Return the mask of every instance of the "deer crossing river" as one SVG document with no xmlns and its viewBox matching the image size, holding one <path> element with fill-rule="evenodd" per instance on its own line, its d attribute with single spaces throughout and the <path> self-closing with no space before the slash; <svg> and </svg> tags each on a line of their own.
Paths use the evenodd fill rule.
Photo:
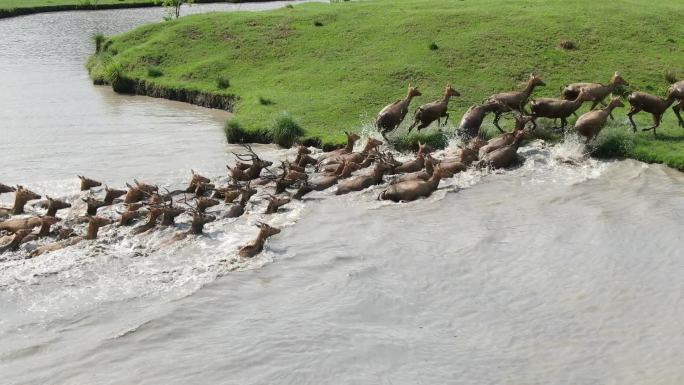
<svg viewBox="0 0 684 385">
<path fill-rule="evenodd" d="M 583 146 L 570 139 L 553 147 L 537 141 L 519 150 L 525 162 L 516 169 L 500 172 L 468 171 L 444 182 L 432 197 L 403 205 L 376 201 L 381 186 L 343 196 L 320 191 L 272 216 L 261 215 L 263 199 L 244 218 L 219 220 L 206 226 L 206 236 L 168 244 L 171 229 L 131 238 L 104 227 L 97 242 L 88 242 L 32 259 L 8 258 L 0 261 L 0 377 L 3 384 L 462 384 L 684 384 L 684 272 L 682 228 L 684 209 L 684 175 L 670 168 L 631 161 L 601 161 L 585 158 Z M 226 144 L 221 130 L 225 113 L 157 99 L 116 95 L 107 88 L 92 86 L 82 63 L 93 49 L 90 36 L 96 32 L 117 33 L 164 16 L 160 9 L 126 10 L 43 14 L 0 20 L 0 182 L 26 185 L 36 192 L 79 201 L 77 174 L 90 176 L 117 187 L 135 178 L 179 189 L 189 178 L 190 167 L 220 181 L 235 148 Z M 237 247 L 254 237 L 259 219 L 281 228 L 258 257 L 241 264 L 227 264 Z M 184 12 L 267 8 L 283 4 L 197 5 Z M 294 153 L 269 146 L 254 146 L 265 159 L 277 160 Z M 82 213 L 84 206 L 75 204 L 67 216 Z"/>
</svg>

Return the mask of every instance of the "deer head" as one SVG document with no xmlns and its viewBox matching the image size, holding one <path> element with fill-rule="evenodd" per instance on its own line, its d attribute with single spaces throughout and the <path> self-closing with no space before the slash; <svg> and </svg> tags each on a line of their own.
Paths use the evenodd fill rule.
<svg viewBox="0 0 684 385">
<path fill-rule="evenodd" d="M 538 76 L 531 73 L 528 82 L 528 86 L 532 87 L 541 86 L 546 86 L 546 84 L 542 79 L 542 78 Z"/>
<path fill-rule="evenodd" d="M 215 206 L 219 204 L 219 201 L 215 199 L 203 197 L 198 200 L 197 206 L 197 210 L 202 213 L 207 209 L 211 207 Z"/>
<path fill-rule="evenodd" d="M 616 71 L 611 79 L 611 83 L 615 85 L 616 86 L 629 86 L 629 84 L 625 79 L 621 77 L 620 73 Z"/>
<path fill-rule="evenodd" d="M 91 240 L 96 239 L 99 228 L 112 224 L 114 222 L 110 219 L 97 216 L 88 216 L 88 224 L 89 222 L 87 233 L 85 239 Z"/>
<path fill-rule="evenodd" d="M 108 204 L 112 204 L 115 199 L 125 195 L 127 191 L 117 189 L 109 188 L 107 185 L 105 188 L 106 193 L 104 199 L 104 201 L 108 203 Z"/>
<path fill-rule="evenodd" d="M 0 194 L 14 192 L 16 189 L 13 187 L 0 183 Z"/>
<path fill-rule="evenodd" d="M 419 149 L 418 150 L 418 155 L 423 154 L 425 155 L 430 153 L 434 151 L 434 150 L 429 144 L 425 143 L 418 142 Z"/>
<path fill-rule="evenodd" d="M 444 98 L 448 100 L 449 98 L 454 97 L 458 97 L 462 95 L 449 84 L 445 89 L 444 96 Z"/>
<path fill-rule="evenodd" d="M 408 89 L 408 97 L 411 98 L 419 96 L 422 96 L 422 94 L 417 88 L 417 87 L 412 86 L 409 82 Z"/>
<path fill-rule="evenodd" d="M 86 177 L 79 175 L 77 175 L 81 182 L 80 186 L 80 190 L 82 191 L 86 191 L 92 188 L 101 186 L 103 184 L 102 183 Z"/>
<path fill-rule="evenodd" d="M 272 227 L 262 222 L 257 222 L 256 226 L 260 229 L 260 232 L 259 237 L 263 239 L 277 234 L 281 232 L 281 230 L 277 228 Z"/>
</svg>

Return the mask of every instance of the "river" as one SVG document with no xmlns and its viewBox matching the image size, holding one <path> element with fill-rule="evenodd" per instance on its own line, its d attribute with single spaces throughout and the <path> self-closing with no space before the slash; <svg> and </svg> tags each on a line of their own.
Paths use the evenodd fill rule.
<svg viewBox="0 0 684 385">
<path fill-rule="evenodd" d="M 222 219 L 207 226 L 205 236 L 169 244 L 171 229 L 137 237 L 125 236 L 118 228 L 103 229 L 99 240 L 31 259 L 0 259 L 0 377 L 3 384 L 538 384 L 684 384 L 684 271 L 682 231 L 684 173 L 631 160 L 603 161 L 585 158 L 583 146 L 570 139 L 554 147 L 535 141 L 519 151 L 525 160 L 521 167 L 503 172 L 468 171 L 442 183 L 439 190 L 428 199 L 401 205 L 376 201 L 380 187 L 339 197 L 326 192 L 314 193 L 275 216 L 260 215 L 262 200 L 242 219 Z M 0 183 L 23 183 L 39 193 L 78 199 L 76 174 L 84 174 L 117 186 L 136 178 L 177 188 L 188 179 L 190 167 L 220 180 L 235 148 L 225 143 L 221 129 L 226 113 L 147 97 L 118 95 L 91 84 L 82 63 L 93 49 L 90 37 L 94 32 L 117 33 L 164 16 L 159 8 L 44 14 L 0 20 L 0 162 Z M 255 235 L 259 219 L 282 228 L 259 256 L 245 263 L 233 264 L 231 254 Z M 293 153 L 270 146 L 257 146 L 258 153 L 275 160 Z M 234 9 L 235 5 L 192 6 L 187 12 Z M 67 216 L 82 214 L 83 205 L 75 204 Z"/>
</svg>

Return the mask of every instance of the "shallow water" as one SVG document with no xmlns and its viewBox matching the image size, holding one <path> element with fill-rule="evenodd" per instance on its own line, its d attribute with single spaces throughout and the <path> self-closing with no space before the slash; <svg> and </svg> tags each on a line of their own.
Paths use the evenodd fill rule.
<svg viewBox="0 0 684 385">
<path fill-rule="evenodd" d="M 681 220 L 684 209 L 684 174 L 666 167 L 631 161 L 597 161 L 583 157 L 584 147 L 571 138 L 554 148 L 537 141 L 520 150 L 525 162 L 517 169 L 501 172 L 468 171 L 441 183 L 440 189 L 428 199 L 401 205 L 375 200 L 382 187 L 338 197 L 329 191 L 309 194 L 304 202 L 289 204 L 284 213 L 268 217 L 259 213 L 265 202 L 257 196 L 250 214 L 238 219 L 222 219 L 206 226 L 206 236 L 169 244 L 171 229 L 136 237 L 126 236 L 126 230 L 104 228 L 100 239 L 30 260 L 13 255 L 0 262 L 0 369 L 5 384 L 322 384 L 684 384 L 684 334 L 680 325 L 684 315 Z M 85 79 L 72 98 L 93 108 L 55 107 L 53 119 L 35 117 L 16 100 L 17 115 L 1 110 L 12 119 L 15 135 L 0 153 L 3 183 L 23 182 L 40 192 L 78 199 L 76 173 L 89 174 L 116 186 L 137 176 L 175 189 L 188 179 L 189 166 L 222 181 L 230 147 L 221 142 L 220 119 L 212 118 L 211 111 L 148 98 L 132 98 L 117 112 L 92 95 L 108 91 L 89 85 L 82 69 L 72 71 Z M 235 249 L 255 236 L 258 219 L 282 228 L 282 233 L 270 239 L 264 252 L 252 261 L 233 261 Z M 87 144 L 72 151 L 68 143 L 44 138 L 51 120 Z M 257 146 L 257 151 L 274 160 L 293 154 L 270 146 Z M 153 142 L 163 141 L 168 152 L 145 153 L 136 146 L 153 148 Z M 138 116 L 126 125 L 114 124 L 117 114 Z M 126 144 L 119 130 L 128 130 L 135 147 Z M 84 211 L 81 204 L 65 214 L 73 217 Z M 110 130 L 107 140 L 87 139 Z M 28 145 L 33 139 L 50 157 Z M 3 90 L 2 101 L 12 103 Z"/>
</svg>

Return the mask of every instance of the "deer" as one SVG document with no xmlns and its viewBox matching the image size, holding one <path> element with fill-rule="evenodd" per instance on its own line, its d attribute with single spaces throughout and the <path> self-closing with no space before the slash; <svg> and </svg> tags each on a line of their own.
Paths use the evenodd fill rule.
<svg viewBox="0 0 684 385">
<path fill-rule="evenodd" d="M 80 180 L 80 190 L 83 191 L 87 191 L 91 189 L 92 188 L 101 186 L 102 184 L 101 182 L 79 175 L 77 175 Z"/>
<path fill-rule="evenodd" d="M 584 136 L 587 144 L 594 139 L 595 139 L 605 125 L 608 118 L 613 110 L 618 107 L 624 107 L 624 104 L 621 102 L 619 97 L 614 97 L 604 109 L 596 110 L 592 110 L 580 116 L 575 123 L 575 128 L 579 135 Z"/>
<path fill-rule="evenodd" d="M 40 216 L 41 223 L 40 227 L 37 233 L 32 233 L 26 236 L 22 239 L 21 243 L 25 243 L 49 236 L 50 232 L 51 226 L 59 222 L 61 219 L 51 216 Z"/>
<path fill-rule="evenodd" d="M 202 197 L 198 199 L 197 204 L 197 211 L 203 214 L 207 209 L 217 205 L 220 203 L 218 200 L 210 198 Z"/>
<path fill-rule="evenodd" d="M 422 197 L 428 197 L 436 190 L 442 177 L 442 171 L 439 164 L 434 169 L 432 174 L 428 180 L 410 180 L 390 185 L 378 195 L 378 200 L 390 200 L 395 202 L 408 201 L 412 201 Z"/>
<path fill-rule="evenodd" d="M 369 138 L 361 152 L 353 152 L 332 157 L 328 157 L 324 159 L 317 164 L 317 169 L 320 170 L 322 166 L 330 165 L 334 164 L 338 164 L 343 161 L 348 161 L 356 163 L 362 163 L 366 157 L 367 158 L 369 154 L 383 144 L 383 142 L 379 140 L 373 138 Z"/>
<path fill-rule="evenodd" d="M 46 201 L 41 201 L 37 206 L 41 208 L 47 209 L 46 216 L 55 217 L 58 211 L 65 209 L 71 208 L 71 204 L 59 199 L 53 198 L 49 196 L 46 196 Z"/>
<path fill-rule="evenodd" d="M 17 218 L 8 220 L 0 223 L 0 231 L 5 231 L 11 233 L 15 233 L 21 230 L 26 229 L 32 229 L 41 225 L 42 223 L 41 217 L 32 217 L 28 218 Z"/>
<path fill-rule="evenodd" d="M 657 136 L 656 130 L 659 126 L 662 120 L 663 115 L 667 110 L 676 100 L 674 95 L 669 91 L 666 98 L 661 98 L 657 96 L 643 92 L 632 92 L 627 99 L 631 107 L 627 114 L 628 117 L 633 129 L 633 132 L 637 132 L 637 126 L 633 119 L 634 115 L 642 111 L 650 113 L 653 119 L 653 126 L 641 130 L 646 131 L 653 130 L 654 136 Z"/>
<path fill-rule="evenodd" d="M 425 155 L 425 162 L 424 160 L 425 169 L 401 175 L 392 180 L 389 184 L 394 184 L 406 181 L 413 180 L 426 180 L 430 178 L 434 170 L 434 166 L 437 162 L 429 155 Z"/>
<path fill-rule="evenodd" d="M 31 229 L 22 229 L 17 232 L 12 236 L 0 237 L 0 254 L 10 251 L 17 251 L 22 243 L 23 239 L 31 234 Z"/>
<path fill-rule="evenodd" d="M 509 145 L 513 143 L 518 132 L 523 131 L 527 123 L 534 118 L 530 116 L 515 115 L 515 121 L 516 121 L 514 130 L 510 132 L 499 135 L 499 136 L 489 140 L 486 145 L 482 146 L 479 150 L 478 155 L 480 159 L 484 158 L 487 154 L 493 151 L 498 149 Z"/>
<path fill-rule="evenodd" d="M 318 163 L 319 163 L 328 158 L 337 157 L 341 155 L 348 154 L 352 153 L 355 144 L 361 137 L 355 133 L 351 133 L 346 131 L 343 131 L 347 138 L 346 146 L 343 148 L 334 150 L 321 154 L 318 158 Z"/>
<path fill-rule="evenodd" d="M 605 101 L 606 97 L 614 92 L 619 86 L 629 86 L 629 83 L 625 79 L 621 77 L 620 73 L 616 71 L 608 84 L 592 83 L 574 83 L 568 85 L 562 89 L 562 97 L 567 100 L 575 100 L 579 94 L 581 89 L 585 89 L 594 99 L 593 103 L 590 110 L 594 110 L 599 104 L 606 106 Z M 613 119 L 612 113 L 608 115 Z"/>
<path fill-rule="evenodd" d="M 593 101 L 596 99 L 585 89 L 580 89 L 580 92 L 574 100 L 544 98 L 531 101 L 530 107 L 532 118 L 532 129 L 536 129 L 536 119 L 540 117 L 556 119 L 560 119 L 561 123 L 560 130 L 564 130 L 567 125 L 567 118 L 580 108 L 585 101 Z"/>
<path fill-rule="evenodd" d="M 224 217 L 231 218 L 235 218 L 240 216 L 245 213 L 245 208 L 247 204 L 253 195 L 257 193 L 257 190 L 249 187 L 249 185 L 241 190 L 241 198 L 239 202 L 230 207 L 230 208 Z"/>
<path fill-rule="evenodd" d="M 337 170 L 329 175 L 325 175 L 307 182 L 297 190 L 297 191 L 293 196 L 294 199 L 302 199 L 303 196 L 313 191 L 323 191 L 337 184 L 339 180 L 347 178 L 355 171 L 359 170 L 362 167 L 356 163 L 344 161 L 338 165 Z"/>
<path fill-rule="evenodd" d="M 35 193 L 20 185 L 17 185 L 15 192 L 15 197 L 13 207 L 9 209 L 0 209 L 0 217 L 7 216 L 8 214 L 15 215 L 25 214 L 25 206 L 29 201 L 39 199 L 42 197 L 39 194 Z"/>
<path fill-rule="evenodd" d="M 103 201 L 101 201 L 91 197 L 86 197 L 88 198 L 82 198 L 82 199 L 87 205 L 86 215 L 96 215 L 99 208 L 107 206 L 107 204 Z"/>
<path fill-rule="evenodd" d="M 413 128 L 417 126 L 418 131 L 428 126 L 436 120 L 439 127 L 441 124 L 441 118 L 445 116 L 445 120 L 443 126 L 446 126 L 449 118 L 448 109 L 448 104 L 451 97 L 458 97 L 462 95 L 448 84 L 444 92 L 442 99 L 420 106 L 416 111 L 414 117 L 414 121 L 408 130 L 409 134 Z"/>
<path fill-rule="evenodd" d="M 244 170 L 237 166 L 232 168 L 229 167 L 229 172 L 232 178 L 237 181 L 250 181 L 259 177 L 263 169 L 272 165 L 272 161 L 266 161 L 259 158 L 250 145 L 242 144 L 242 146 L 249 152 L 246 154 L 241 154 L 233 153 L 239 161 L 250 161 L 252 162 L 250 166 Z"/>
<path fill-rule="evenodd" d="M 160 225 L 165 227 L 174 226 L 175 224 L 175 218 L 185 212 L 182 208 L 174 207 L 172 203 L 170 203 L 161 208 L 162 213 Z"/>
<path fill-rule="evenodd" d="M 266 239 L 281 232 L 281 230 L 277 228 L 272 227 L 262 222 L 258 222 L 256 226 L 260 229 L 256 239 L 250 244 L 242 247 L 238 250 L 238 256 L 244 258 L 251 258 L 259 254 L 263 249 Z"/>
<path fill-rule="evenodd" d="M 680 127 L 684 128 L 684 119 L 681 118 L 680 112 L 684 107 L 684 79 L 671 85 L 668 91 L 667 95 L 675 97 L 679 101 L 672 109 L 677 117 L 678 121 Z"/>
<path fill-rule="evenodd" d="M 442 177 L 443 179 L 452 177 L 456 174 L 467 170 L 467 166 L 461 161 L 446 161 L 442 160 L 444 161 L 439 162 L 440 169 L 442 170 Z"/>
<path fill-rule="evenodd" d="M 480 136 L 481 126 L 487 114 L 493 113 L 498 110 L 505 110 L 505 106 L 495 100 L 476 105 L 471 106 L 464 114 L 459 124 L 458 130 L 457 130 L 462 139 L 466 140 Z"/>
<path fill-rule="evenodd" d="M 487 142 L 483 140 L 479 137 L 475 137 L 470 140 L 466 146 L 459 146 L 460 152 L 458 159 L 446 159 L 441 163 L 451 163 L 455 162 L 460 163 L 467 167 L 479 159 L 479 151 Z"/>
<path fill-rule="evenodd" d="M 404 99 L 400 99 L 384 107 L 378 114 L 375 120 L 375 126 L 379 131 L 385 140 L 387 140 L 387 134 L 395 130 L 403 121 L 408 111 L 409 106 L 413 98 L 422 95 L 417 88 L 409 84 L 407 94 Z"/>
<path fill-rule="evenodd" d="M 161 216 L 162 212 L 161 208 L 155 207 L 151 207 L 149 210 L 147 222 L 144 224 L 136 227 L 132 229 L 131 233 L 134 235 L 138 235 L 147 232 L 157 226 L 157 219 Z"/>
<path fill-rule="evenodd" d="M 356 191 L 363 190 L 371 186 L 379 184 L 383 182 L 383 178 L 386 172 L 392 168 L 389 164 L 383 161 L 381 161 L 376 163 L 372 173 L 369 175 L 360 175 L 346 179 L 338 183 L 337 189 L 335 193 L 337 195 L 341 195 Z"/>
<path fill-rule="evenodd" d="M 0 194 L 14 192 L 17 190 L 13 187 L 0 183 Z"/>
<path fill-rule="evenodd" d="M 123 190 L 116 189 L 110 188 L 107 186 L 105 186 L 105 192 L 106 192 L 105 196 L 103 200 L 106 205 L 109 206 L 114 204 L 116 199 L 121 197 L 122 196 L 126 195 L 127 191 Z"/>
<path fill-rule="evenodd" d="M 503 133 L 504 131 L 499 125 L 499 119 L 504 112 L 516 111 L 522 114 L 526 114 L 525 107 L 535 88 L 537 87 L 546 85 L 544 81 L 539 77 L 531 73 L 530 75 L 525 88 L 521 91 L 512 91 L 495 94 L 486 99 L 485 103 L 498 102 L 501 106 L 494 111 L 495 117 L 493 123 L 498 130 Z"/>
<path fill-rule="evenodd" d="M 290 203 L 291 199 L 287 197 L 279 197 L 271 195 L 268 199 L 269 203 L 265 212 L 265 214 L 272 214 L 276 213 L 279 209 L 281 207 L 289 203 Z"/>
<path fill-rule="evenodd" d="M 224 187 L 215 189 L 213 198 L 220 198 L 224 200 L 224 203 L 232 203 L 241 193 L 240 189 L 232 186 L 228 187 Z"/>
<path fill-rule="evenodd" d="M 188 186 L 185 190 L 185 192 L 190 193 L 195 193 L 197 189 L 200 184 L 206 184 L 210 183 L 210 179 L 207 178 L 197 173 L 193 170 L 191 168 L 191 172 L 192 176 Z"/>
<path fill-rule="evenodd" d="M 390 170 L 392 174 L 404 173 L 408 173 L 420 171 L 424 168 L 426 156 L 420 152 L 416 158 L 410 161 L 405 162 Z"/>
<path fill-rule="evenodd" d="M 111 219 L 95 216 L 88 216 L 88 228 L 85 236 L 70 237 L 64 240 L 44 245 L 37 248 L 30 254 L 31 257 L 35 257 L 43 254 L 62 249 L 66 247 L 74 245 L 84 240 L 93 240 L 97 239 L 98 232 L 100 228 L 114 223 Z"/>
<path fill-rule="evenodd" d="M 127 211 L 123 212 L 117 212 L 121 216 L 119 221 L 118 226 L 122 227 L 123 226 L 128 226 L 132 225 L 133 221 L 137 219 L 141 216 L 141 212 L 138 210 L 144 206 L 140 203 L 133 203 L 131 204 L 127 204 Z"/>
<path fill-rule="evenodd" d="M 517 151 L 525 136 L 525 133 L 522 129 L 515 132 L 514 141 L 507 145 L 487 153 L 482 160 L 481 165 L 487 165 L 493 168 L 504 168 L 508 167 L 517 161 Z"/>
</svg>

